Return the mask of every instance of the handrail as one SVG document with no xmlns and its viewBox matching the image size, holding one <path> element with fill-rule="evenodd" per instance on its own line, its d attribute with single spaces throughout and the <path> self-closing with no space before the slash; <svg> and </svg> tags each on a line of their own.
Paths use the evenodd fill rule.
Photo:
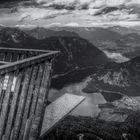
<svg viewBox="0 0 140 140">
<path fill-rule="evenodd" d="M 0 47 L 0 51 L 1 50 L 5 51 L 3 50 L 8 51 L 14 51 L 15 54 L 16 52 L 15 51 L 19 52 L 23 51 L 24 53 L 27 52 L 33 52 L 46 53 L 53 52 L 50 50 L 44 50 L 32 49 L 28 49 L 16 48 L 12 48 Z"/>
<path fill-rule="evenodd" d="M 28 139 L 36 139 L 39 133 L 35 133 L 40 131 L 41 126 L 45 107 L 46 107 L 46 102 L 48 98 L 48 94 L 52 73 L 53 67 L 52 69 L 53 63 L 54 58 L 61 52 L 57 51 L 50 51 L 36 50 L 26 49 L 4 48 L 0 48 L 0 54 L 2 58 L 0 69 L 0 98 L 0 139 L 21 139 L 23 140 Z M 38 116 L 39 117 L 34 119 L 34 116 Z M 32 110 L 31 114 L 28 113 Z M 11 62 L 7 62 L 8 59 Z"/>
<path fill-rule="evenodd" d="M 8 64 L 12 62 L 10 62 L 0 61 L 0 64 Z"/>
<path fill-rule="evenodd" d="M 0 74 L 2 74 L 12 71 L 16 70 L 17 68 L 21 68 L 29 66 L 40 62 L 41 61 L 46 60 L 46 56 L 48 59 L 53 57 L 59 54 L 59 51 L 51 51 L 48 53 L 43 54 L 36 56 L 35 56 L 21 60 L 14 62 L 10 63 L 0 66 Z"/>
</svg>

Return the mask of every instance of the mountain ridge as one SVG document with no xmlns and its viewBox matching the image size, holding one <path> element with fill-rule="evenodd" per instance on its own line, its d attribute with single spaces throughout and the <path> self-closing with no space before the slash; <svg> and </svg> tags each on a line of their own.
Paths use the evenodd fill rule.
<svg viewBox="0 0 140 140">
<path fill-rule="evenodd" d="M 0 45 L 3 47 L 23 48 L 40 49 L 58 50 L 62 52 L 61 53 L 56 59 L 54 66 L 54 73 L 57 74 L 62 74 L 74 69 L 92 66 L 96 67 L 104 65 L 110 61 L 104 53 L 86 40 L 78 36 L 74 33 L 64 32 L 59 32 L 57 36 L 53 36 L 39 40 L 29 35 L 22 31 L 17 28 L 9 28 L 7 27 L 0 30 Z M 59 35 L 62 34 L 62 36 Z M 64 35 L 68 34 L 67 35 L 67 36 Z"/>
</svg>

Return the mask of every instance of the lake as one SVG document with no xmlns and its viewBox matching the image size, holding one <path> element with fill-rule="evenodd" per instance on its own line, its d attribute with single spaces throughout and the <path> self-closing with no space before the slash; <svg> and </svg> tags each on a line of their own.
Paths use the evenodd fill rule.
<svg viewBox="0 0 140 140">
<path fill-rule="evenodd" d="M 49 101 L 53 101 L 57 99 L 59 97 L 66 93 L 68 93 L 78 95 L 85 96 L 86 98 L 86 100 L 74 110 L 71 114 L 71 115 L 80 116 L 78 115 L 83 116 L 89 116 L 93 117 L 97 116 L 100 111 L 99 107 L 98 109 L 98 104 L 102 104 L 106 103 L 106 101 L 103 96 L 102 94 L 98 93 L 85 94 L 82 90 L 86 85 L 87 83 L 90 79 L 89 77 L 87 78 L 81 82 L 67 85 L 61 89 L 54 89 L 52 88 L 49 93 Z"/>
</svg>

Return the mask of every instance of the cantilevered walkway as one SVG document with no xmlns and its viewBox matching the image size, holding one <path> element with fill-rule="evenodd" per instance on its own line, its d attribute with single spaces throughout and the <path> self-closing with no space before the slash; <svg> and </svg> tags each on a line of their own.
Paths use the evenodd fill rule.
<svg viewBox="0 0 140 140">
<path fill-rule="evenodd" d="M 47 106 L 47 100 L 49 88 L 51 80 L 53 61 L 59 53 L 58 51 L 34 50 L 28 49 L 4 48 L 0 48 L 0 140 L 37 140 L 44 135 L 55 125 L 80 103 L 85 99 L 82 97 L 67 94 L 57 100 L 53 103 Z"/>
</svg>

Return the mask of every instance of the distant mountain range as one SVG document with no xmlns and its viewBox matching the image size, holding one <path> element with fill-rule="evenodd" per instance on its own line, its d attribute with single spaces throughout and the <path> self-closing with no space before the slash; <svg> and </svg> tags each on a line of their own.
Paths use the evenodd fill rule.
<svg viewBox="0 0 140 140">
<path fill-rule="evenodd" d="M 63 74 L 71 71 L 75 69 L 81 68 L 96 67 L 101 66 L 106 64 L 110 61 L 105 54 L 86 40 L 81 38 L 75 33 L 70 32 L 66 31 L 54 32 L 42 32 L 44 33 L 38 36 L 38 32 L 34 30 L 34 31 L 29 33 L 31 34 L 29 35 L 24 32 L 16 28 L 12 28 L 4 27 L 6 28 L 1 28 L 0 33 L 0 46 L 5 47 L 20 48 L 24 48 L 52 50 L 57 50 L 61 51 L 61 54 L 56 58 L 54 66 L 54 73 L 57 74 Z M 37 39 L 33 37 L 33 36 L 37 37 Z"/>
<path fill-rule="evenodd" d="M 40 40 L 45 39 L 51 37 L 76 37 L 80 36 L 76 33 L 71 31 L 61 30 L 62 31 L 57 31 L 49 29 L 42 28 L 40 27 L 36 27 L 38 28 L 30 29 L 24 29 L 23 31 L 27 34 L 33 37 L 35 37 L 35 38 Z"/>
<path fill-rule="evenodd" d="M 116 32 L 122 35 L 127 35 L 128 34 L 135 33 L 139 35 L 140 35 L 140 30 L 135 27 L 125 27 L 117 26 L 114 26 L 106 28 L 114 32 Z"/>
<path fill-rule="evenodd" d="M 106 28 L 88 27 L 82 27 L 76 28 L 71 27 L 53 28 L 51 29 L 58 31 L 64 30 L 74 32 L 78 34 L 81 37 L 86 39 L 94 45 L 103 51 L 107 51 L 112 52 L 119 53 L 127 57 L 131 58 L 139 56 L 140 50 L 140 46 L 139 48 L 140 42 L 140 30 L 138 30 L 134 28 L 129 28 L 117 26 L 113 27 Z"/>
<path fill-rule="evenodd" d="M 140 30 L 137 30 L 132 28 L 128 28 L 116 26 L 114 27 L 105 28 L 85 27 L 77 27 L 79 28 L 73 27 L 63 27 L 46 29 L 44 28 L 37 28 L 29 30 L 24 30 L 26 29 L 22 30 L 29 35 L 34 37 L 38 39 L 42 39 L 47 38 L 51 36 L 69 36 L 73 37 L 78 36 L 87 40 L 98 48 L 103 51 L 106 51 L 112 53 L 118 53 L 126 57 L 131 58 L 139 56 L 140 52 L 140 46 L 139 48 L 140 42 Z"/>
</svg>

